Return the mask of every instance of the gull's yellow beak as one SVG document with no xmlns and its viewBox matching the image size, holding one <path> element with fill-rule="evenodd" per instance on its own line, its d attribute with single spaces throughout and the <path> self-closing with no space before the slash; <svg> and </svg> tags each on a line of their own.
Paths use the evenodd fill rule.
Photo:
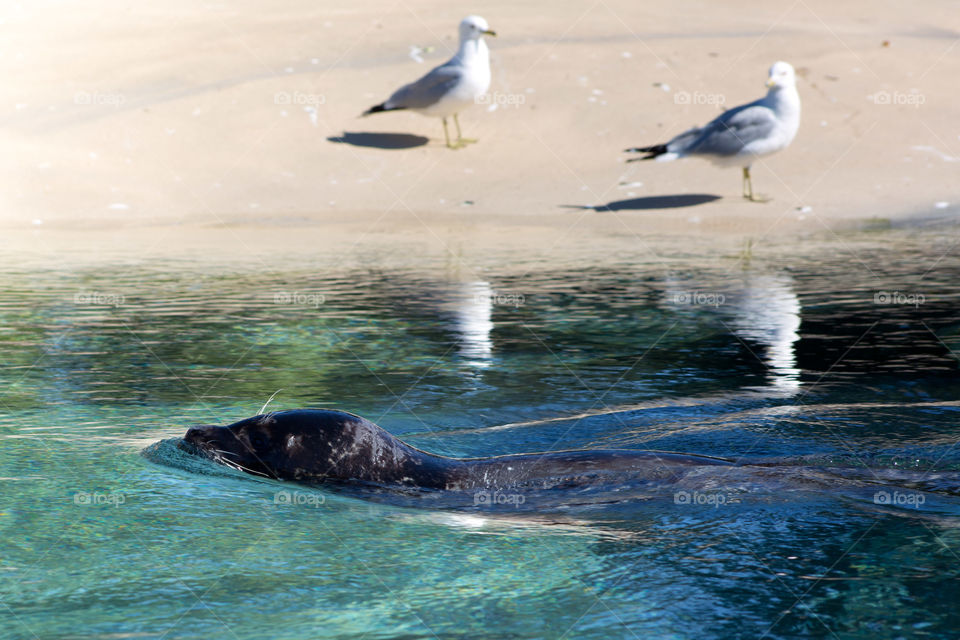
<svg viewBox="0 0 960 640">
<path fill-rule="evenodd" d="M 495 31 L 491 29 L 489 29 L 482 32 L 481 33 L 485 35 L 490 35 L 488 36 L 496 37 L 497 35 Z"/>
<path fill-rule="evenodd" d="M 767 82 L 766 83 L 766 87 L 769 88 L 776 86 L 776 82 L 773 78 L 769 78 Z"/>
</svg>

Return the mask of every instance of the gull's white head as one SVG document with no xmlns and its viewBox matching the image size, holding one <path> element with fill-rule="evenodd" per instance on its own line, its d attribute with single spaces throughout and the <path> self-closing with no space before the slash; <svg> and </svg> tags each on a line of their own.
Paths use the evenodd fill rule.
<svg viewBox="0 0 960 640">
<path fill-rule="evenodd" d="M 495 32 L 489 28 L 487 21 L 483 17 L 472 15 L 463 19 L 459 26 L 459 33 L 461 41 L 472 40 L 480 39 L 483 35 L 497 36 Z"/>
<path fill-rule="evenodd" d="M 795 86 L 795 72 L 793 66 L 786 62 L 778 61 L 771 66 L 768 79 L 766 86 L 770 88 L 789 88 Z"/>
</svg>

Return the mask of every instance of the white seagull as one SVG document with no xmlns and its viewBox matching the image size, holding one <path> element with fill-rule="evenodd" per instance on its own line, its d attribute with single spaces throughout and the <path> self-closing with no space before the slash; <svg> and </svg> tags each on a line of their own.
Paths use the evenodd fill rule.
<svg viewBox="0 0 960 640">
<path fill-rule="evenodd" d="M 754 197 L 749 167 L 757 158 L 785 149 L 794 138 L 799 127 L 801 107 L 796 85 L 794 68 L 786 62 L 778 61 L 770 69 L 767 84 L 769 88 L 767 95 L 759 100 L 727 110 L 704 127 L 691 129 L 675 137 L 665 144 L 627 149 L 626 152 L 640 152 L 649 154 L 641 158 L 634 158 L 628 161 L 655 159 L 661 161 L 690 156 L 701 156 L 721 166 L 741 166 L 743 170 L 743 197 L 753 201 L 763 201 Z"/>
<path fill-rule="evenodd" d="M 459 26 L 460 43 L 458 51 L 449 61 L 435 68 L 418 80 L 400 88 L 392 94 L 388 100 L 367 110 L 362 116 L 380 112 L 408 109 L 427 116 L 442 117 L 447 148 L 455 149 L 477 140 L 463 139 L 457 115 L 460 111 L 477 102 L 479 97 L 487 92 L 491 79 L 488 47 L 483 39 L 484 35 L 496 36 L 482 17 L 468 16 L 462 20 Z M 457 141 L 451 145 L 447 127 L 447 119 L 452 116 L 457 129 Z"/>
</svg>

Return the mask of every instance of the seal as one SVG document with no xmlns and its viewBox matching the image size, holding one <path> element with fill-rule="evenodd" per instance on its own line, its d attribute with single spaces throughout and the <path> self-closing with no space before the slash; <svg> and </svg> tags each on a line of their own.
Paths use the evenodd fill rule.
<svg viewBox="0 0 960 640">
<path fill-rule="evenodd" d="M 603 449 L 520 454 L 478 458 L 452 458 L 417 449 L 360 416 L 336 410 L 292 410 L 258 415 L 227 426 L 206 425 L 189 428 L 184 438 L 187 448 L 226 466 L 266 478 L 311 483 L 364 483 L 387 488 L 450 491 L 495 490 L 528 488 L 542 490 L 609 484 L 628 478 L 662 486 L 673 484 L 692 471 L 706 468 L 715 469 L 738 466 L 730 460 L 705 456 L 670 452 Z"/>
<path fill-rule="evenodd" d="M 936 494 L 960 495 L 960 472 L 948 470 L 935 472 L 871 467 L 810 466 L 809 460 L 766 459 L 734 460 L 693 454 L 650 450 L 589 449 L 470 458 L 446 457 L 415 448 L 358 415 L 336 410 L 291 410 L 258 415 L 227 426 L 207 425 L 191 427 L 175 445 L 189 454 L 201 455 L 223 465 L 264 478 L 303 483 L 364 499 L 404 506 L 450 509 L 521 509 L 539 514 L 568 513 L 571 508 L 594 510 L 650 500 L 670 499 L 677 504 L 731 504 L 750 494 L 753 501 L 790 495 L 797 501 L 800 492 L 821 497 L 825 491 L 869 505 L 871 509 L 902 506 L 888 496 L 921 496 L 925 502 Z"/>
</svg>

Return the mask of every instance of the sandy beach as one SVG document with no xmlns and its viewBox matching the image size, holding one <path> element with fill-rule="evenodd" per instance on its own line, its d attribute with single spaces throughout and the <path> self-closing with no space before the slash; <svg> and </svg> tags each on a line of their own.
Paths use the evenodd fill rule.
<svg viewBox="0 0 960 640">
<path fill-rule="evenodd" d="M 876 224 L 954 220 L 960 208 L 960 126 L 953 96 L 959 71 L 960 16 L 949 2 L 927 2 L 922 9 L 895 2 L 850 5 L 816 0 L 787 4 L 685 2 L 653 5 L 617 0 L 588 3 L 529 3 L 359 2 L 346 5 L 292 0 L 277 5 L 173 3 L 140 9 L 117 2 L 37 2 L 4 12 L 1 58 L 0 121 L 3 238 L 8 252 L 173 253 L 186 249 L 214 254 L 338 247 L 407 246 L 449 253 L 458 242 L 477 252 L 490 245 L 566 247 L 593 239 L 605 247 L 642 247 L 650 237 L 677 236 L 731 244 L 790 239 Z M 790 148 L 753 165 L 754 185 L 772 201 L 754 204 L 741 199 L 739 169 L 720 169 L 702 161 L 625 163 L 624 147 L 657 143 L 763 94 L 767 68 L 781 58 L 796 66 L 803 109 L 800 132 Z M 500 36 L 490 40 L 494 76 L 489 101 L 461 114 L 464 134 L 480 141 L 459 151 L 445 149 L 439 120 L 404 112 L 358 118 L 362 111 L 449 57 L 456 45 L 456 24 L 467 13 L 481 12 Z"/>
</svg>

